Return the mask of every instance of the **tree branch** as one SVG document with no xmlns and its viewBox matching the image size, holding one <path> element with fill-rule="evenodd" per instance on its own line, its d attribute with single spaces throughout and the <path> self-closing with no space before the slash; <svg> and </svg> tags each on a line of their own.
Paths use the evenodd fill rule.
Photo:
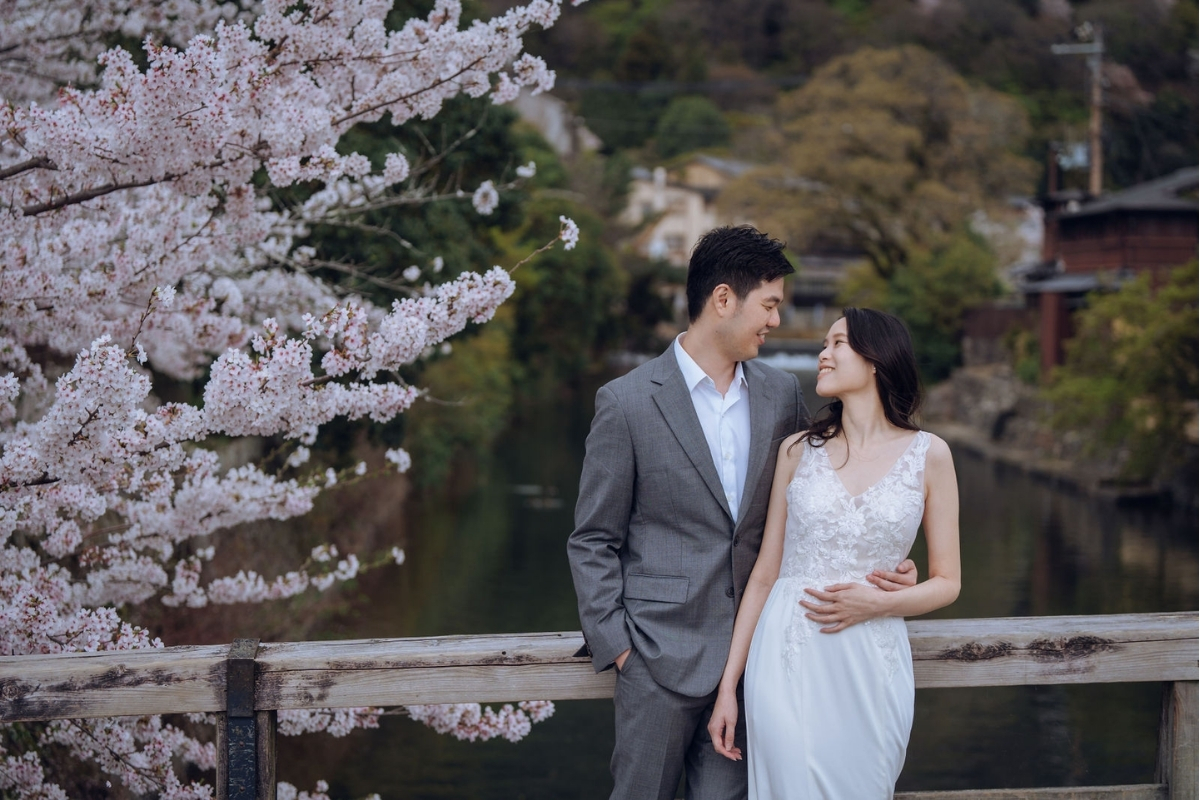
<svg viewBox="0 0 1200 800">
<path fill-rule="evenodd" d="M 408 295 L 416 294 L 412 286 L 400 284 L 381 278 L 376 277 L 353 266 L 334 261 L 311 259 L 301 262 L 288 258 L 274 257 L 274 260 L 301 272 L 308 273 L 317 268 L 325 268 L 340 272 L 391 291 Z"/>
<path fill-rule="evenodd" d="M 47 473 L 43 473 L 42 477 L 20 484 L 9 484 L 3 488 L 23 488 L 50 485 L 58 482 L 62 479 L 52 477 Z"/>
<path fill-rule="evenodd" d="M 45 157 L 35 157 L 23 162 L 8 167 L 0 170 L 0 180 L 4 180 L 24 172 L 41 168 L 54 170 L 58 169 L 57 165 L 51 160 Z"/>
<path fill-rule="evenodd" d="M 161 178 L 110 184 L 61 197 L 59 199 L 23 207 L 22 212 L 24 216 L 33 216 L 63 208 L 67 206 L 81 203 L 118 191 L 172 181 L 180 176 L 175 174 L 167 174 Z"/>
<path fill-rule="evenodd" d="M 452 81 L 479 64 L 483 59 L 479 58 L 448 77 L 441 79 L 417 91 L 388 100 L 377 103 L 355 112 L 333 120 L 331 124 L 337 126 L 380 109 L 387 107 L 419 95 L 443 84 Z"/>
</svg>

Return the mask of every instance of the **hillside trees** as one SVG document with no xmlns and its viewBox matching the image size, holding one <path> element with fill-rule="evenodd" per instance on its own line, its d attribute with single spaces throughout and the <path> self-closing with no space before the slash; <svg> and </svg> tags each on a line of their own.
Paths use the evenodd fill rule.
<svg viewBox="0 0 1200 800">
<path fill-rule="evenodd" d="M 697 96 L 683 96 L 672 101 L 659 119 L 655 131 L 655 147 L 659 156 L 666 159 L 698 150 L 724 146 L 730 142 L 731 128 L 718 107 L 705 97 Z"/>
<path fill-rule="evenodd" d="M 1001 207 L 1010 195 L 1031 191 L 1037 166 L 1019 153 L 1029 130 L 1025 115 L 1015 100 L 986 88 L 972 86 L 937 57 L 913 45 L 887 50 L 868 48 L 828 62 L 802 87 L 781 97 L 777 107 L 776 158 L 737 179 L 718 199 L 725 212 L 786 236 L 797 249 L 832 249 L 863 254 L 875 277 L 850 288 L 860 302 L 892 310 L 910 322 L 924 349 L 922 365 L 928 379 L 944 377 L 957 360 L 963 302 L 942 303 L 938 298 L 985 299 L 998 289 L 994 258 L 985 243 L 968 229 L 975 213 Z"/>
<path fill-rule="evenodd" d="M 1067 361 L 1054 374 L 1047 392 L 1054 410 L 1053 423 L 1058 429 L 1083 431 L 1093 453 L 1103 447 L 1123 453 L 1123 477 L 1136 482 L 1170 476 L 1187 462 L 1188 448 L 1195 450 L 1198 383 L 1197 297 L 1199 293 L 1197 261 L 1173 271 L 1167 283 L 1156 290 L 1146 272 L 1114 292 L 1091 294 L 1088 307 L 1075 315 L 1076 334 L 1067 344 Z"/>
<path fill-rule="evenodd" d="M 1003 288 L 997 273 L 994 254 L 984 238 L 964 225 L 930 249 L 920 248 L 911 253 L 907 264 L 886 281 L 868 266 L 852 270 L 841 294 L 841 300 L 848 305 L 886 309 L 903 319 L 912 334 L 915 352 L 923 379 L 929 384 L 945 379 L 961 361 L 961 341 L 966 310 L 985 304 L 1002 293 Z"/>
<path fill-rule="evenodd" d="M 889 279 L 906 264 L 914 247 L 930 248 L 961 225 L 973 211 L 1002 202 L 1009 194 L 1031 190 L 1036 166 L 1018 153 L 1028 129 L 1024 114 L 1011 98 L 971 85 L 933 55 L 912 45 L 890 50 L 867 48 L 828 63 L 803 87 L 782 96 L 778 104 L 777 161 L 740 177 L 719 200 L 731 215 L 754 219 L 769 230 L 784 232 L 799 247 L 826 237 L 864 254 L 881 277 Z"/>
<path fill-rule="evenodd" d="M 369 230 L 374 211 L 447 199 L 485 216 L 503 212 L 502 188 L 536 170 L 515 158 L 507 176 L 439 171 L 451 147 L 355 149 L 354 127 L 363 124 L 400 126 L 435 117 L 459 95 L 504 104 L 524 85 L 545 91 L 555 78 L 542 60 L 521 51 L 525 32 L 553 24 L 561 10 L 555 0 L 535 0 L 490 20 L 464 23 L 458 2 L 439 0 L 425 17 L 390 21 L 388 1 L 226 4 L 205 0 L 79 3 L 52 0 L 0 6 L 0 317 L 0 651 L 5 655 L 162 646 L 150 632 L 123 621 L 122 609 L 157 601 L 183 608 L 281 598 L 355 577 L 364 562 L 319 546 L 308 561 L 275 575 L 212 575 L 210 534 L 247 522 L 304 515 L 318 494 L 366 468 L 314 470 L 308 460 L 321 428 L 340 419 L 393 420 L 423 395 L 403 373 L 460 331 L 488 320 L 514 289 L 513 278 L 500 266 L 479 272 L 481 249 L 453 246 L 453 235 L 413 242 L 396 230 L 372 232 L 408 242 L 408 258 L 383 264 L 376 245 L 330 250 L 339 230 Z M 212 769 L 213 747 L 156 718 L 71 721 L 2 731 L 0 790 L 17 797 L 64 798 L 37 749 L 56 745 L 134 792 L 170 798 L 207 798 L 210 788 L 184 777 L 181 764 Z M 535 704 L 522 710 L 423 709 L 412 713 L 442 731 L 517 737 L 548 710 Z M 215 447 L 240 437 L 262 437 L 281 445 L 278 458 L 224 470 Z M 282 730 L 346 730 L 374 719 L 370 709 L 286 716 Z M 551 235 L 574 248 L 579 229 L 561 214 Z M 158 387 L 191 382 L 196 397 L 163 401 Z M 406 470 L 411 456 L 396 447 L 387 459 Z M 145 40 L 140 53 L 108 45 Z"/>
</svg>

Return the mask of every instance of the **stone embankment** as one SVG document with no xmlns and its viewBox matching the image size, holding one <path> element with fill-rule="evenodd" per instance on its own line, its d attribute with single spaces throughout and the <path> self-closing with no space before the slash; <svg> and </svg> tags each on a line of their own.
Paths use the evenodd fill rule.
<svg viewBox="0 0 1200 800">
<path fill-rule="evenodd" d="M 1098 454 L 1087 452 L 1084 434 L 1053 431 L 1048 424 L 1049 407 L 1039 396 L 1037 389 L 1019 380 L 1006 364 L 960 368 L 947 380 L 928 391 L 922 416 L 924 426 L 958 448 L 1017 468 L 1039 478 L 1092 495 L 1122 501 L 1150 500 L 1171 497 L 1178 503 L 1196 505 L 1196 482 L 1184 476 L 1170 483 L 1130 484 L 1120 479 L 1121 452 Z"/>
</svg>

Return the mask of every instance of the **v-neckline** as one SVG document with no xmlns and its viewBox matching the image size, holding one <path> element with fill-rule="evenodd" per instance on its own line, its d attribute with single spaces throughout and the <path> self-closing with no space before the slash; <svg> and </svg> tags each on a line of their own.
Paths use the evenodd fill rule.
<svg viewBox="0 0 1200 800">
<path fill-rule="evenodd" d="M 832 465 L 828 452 L 825 447 L 819 448 L 823 453 L 826 464 L 843 493 L 852 501 L 858 500 L 886 481 L 891 476 L 913 447 L 922 432 L 917 431 L 900 455 L 896 458 L 891 466 L 880 478 L 857 494 L 851 494 L 838 472 Z"/>
</svg>

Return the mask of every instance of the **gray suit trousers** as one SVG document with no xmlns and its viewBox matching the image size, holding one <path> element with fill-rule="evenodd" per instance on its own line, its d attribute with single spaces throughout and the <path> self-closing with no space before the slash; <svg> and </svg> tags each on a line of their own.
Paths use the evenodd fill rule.
<svg viewBox="0 0 1200 800">
<path fill-rule="evenodd" d="M 663 687 L 654 680 L 641 657 L 633 649 L 626 660 L 624 669 L 618 673 L 614 698 L 616 726 L 616 742 L 610 767 L 615 782 L 611 800 L 673 800 L 683 771 L 686 775 L 686 800 L 744 800 L 747 795 L 747 769 L 745 761 L 735 762 L 716 754 L 707 730 L 717 692 L 696 698 L 676 693 Z M 735 735 L 735 744 L 746 752 L 745 712 L 740 685 L 738 695 L 740 712 Z"/>
</svg>

